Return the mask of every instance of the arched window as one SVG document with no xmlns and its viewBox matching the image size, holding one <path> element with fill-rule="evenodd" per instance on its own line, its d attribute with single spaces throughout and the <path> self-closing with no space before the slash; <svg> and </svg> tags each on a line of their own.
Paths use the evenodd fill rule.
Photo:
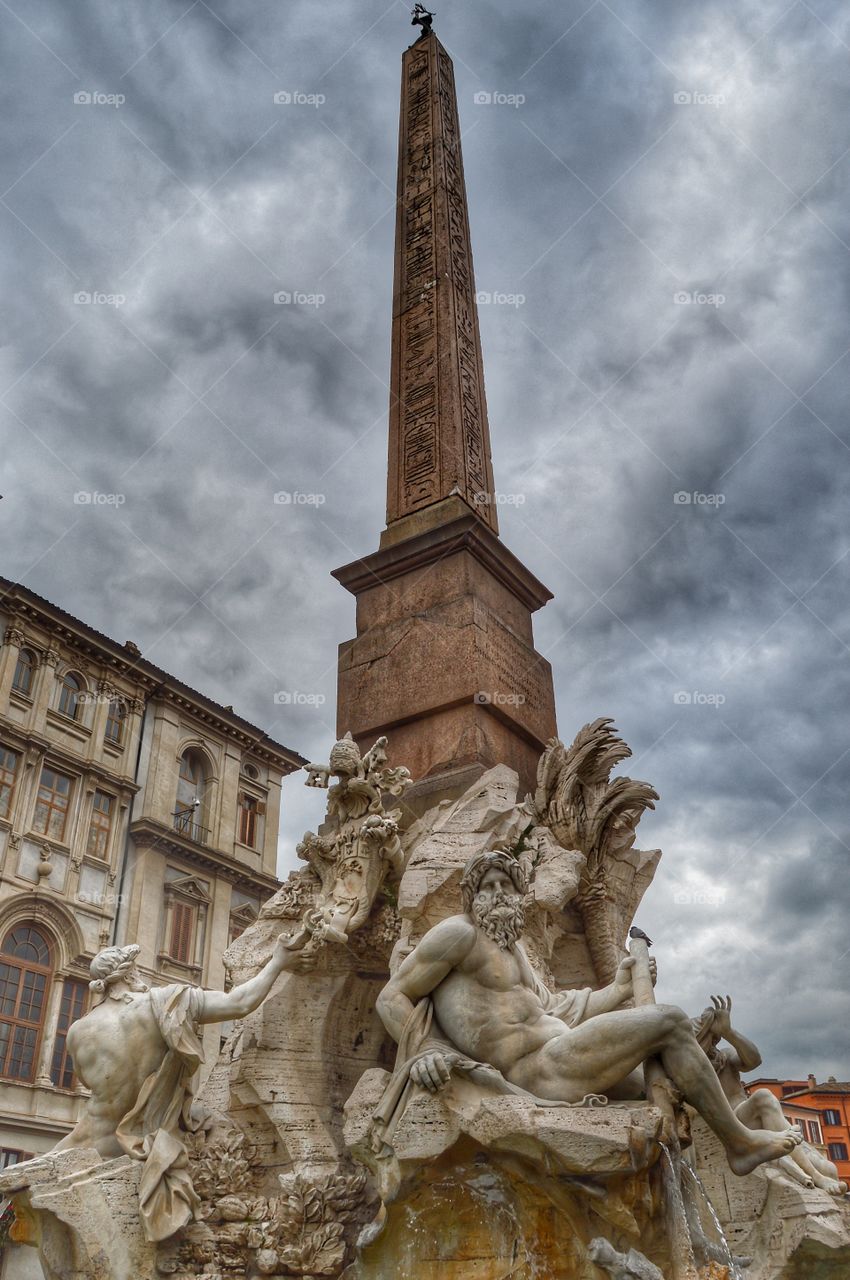
<svg viewBox="0 0 850 1280">
<path fill-rule="evenodd" d="M 30 649 L 20 649 L 13 678 L 13 688 L 23 694 L 29 696 L 31 692 L 35 669 L 37 665 L 35 655 Z"/>
<path fill-rule="evenodd" d="M 112 700 L 109 706 L 104 736 L 106 740 L 115 744 L 120 744 L 123 734 L 124 721 L 126 714 L 126 708 L 120 701 Z"/>
<path fill-rule="evenodd" d="M 32 1081 L 35 1076 L 53 965 L 50 947 L 44 935 L 33 925 L 22 923 L 9 930 L 0 947 L 0 1077 L 22 1081 Z"/>
<path fill-rule="evenodd" d="M 83 689 L 83 683 L 80 677 L 69 671 L 62 677 L 58 710 L 63 714 L 72 719 L 77 719 L 81 703 L 80 696 Z"/>
<path fill-rule="evenodd" d="M 175 828 L 202 843 L 207 843 L 208 832 L 205 822 L 205 794 L 207 786 L 207 775 L 206 764 L 201 753 L 190 747 L 183 754 L 180 761 L 174 822 Z"/>
</svg>

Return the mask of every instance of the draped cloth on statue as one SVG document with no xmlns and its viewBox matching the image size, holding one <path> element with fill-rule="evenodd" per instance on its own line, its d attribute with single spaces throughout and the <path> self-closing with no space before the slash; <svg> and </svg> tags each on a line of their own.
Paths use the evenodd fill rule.
<svg viewBox="0 0 850 1280">
<path fill-rule="evenodd" d="M 479 1062 L 461 1054 L 441 1029 L 435 1015 L 433 1000 L 426 996 L 415 1005 L 406 1022 L 399 1041 L 395 1068 L 372 1118 L 371 1148 L 379 1156 L 390 1156 L 392 1149 L 392 1136 L 416 1085 L 409 1075 L 413 1066 L 424 1057 L 435 1052 L 452 1055 L 452 1069 L 476 1084 L 499 1093 L 522 1097 L 549 1106 L 568 1105 L 541 1099 L 508 1081 L 501 1072 L 490 1064 Z M 545 1013 L 560 1019 L 570 1028 L 586 1020 L 591 988 L 553 993 L 538 979 L 521 945 L 515 948 L 525 983 L 538 995 Z"/>
<path fill-rule="evenodd" d="M 171 1236 L 194 1217 L 200 1201 L 193 1188 L 183 1136 L 188 1130 L 188 1113 L 192 1101 L 191 1080 L 204 1058 L 199 1029 L 199 1019 L 203 1010 L 204 994 L 202 989 L 181 984 L 150 989 L 151 1010 L 168 1050 L 159 1068 L 145 1080 L 135 1107 L 121 1120 L 115 1135 L 127 1155 L 144 1163 L 139 1189 L 140 1215 L 148 1241 L 161 1241 Z"/>
</svg>

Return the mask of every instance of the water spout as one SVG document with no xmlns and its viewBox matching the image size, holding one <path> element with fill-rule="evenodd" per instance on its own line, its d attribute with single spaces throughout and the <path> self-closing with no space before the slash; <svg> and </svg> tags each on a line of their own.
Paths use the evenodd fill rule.
<svg viewBox="0 0 850 1280">
<path fill-rule="evenodd" d="M 742 1267 L 749 1265 L 749 1259 L 734 1257 L 720 1221 L 700 1177 L 689 1163 L 682 1161 L 679 1167 L 685 1176 L 683 1183 L 683 1193 L 687 1187 L 689 1192 L 683 1196 L 691 1238 L 696 1252 L 704 1262 L 714 1261 L 726 1266 L 731 1280 L 744 1280 Z M 699 1204 L 708 1212 L 715 1237 L 713 1241 L 703 1228 Z"/>
<path fill-rule="evenodd" d="M 698 1274 L 681 1185 L 681 1155 L 677 1150 L 674 1155 L 666 1144 L 662 1143 L 662 1183 L 665 1204 L 671 1269 L 670 1280 L 698 1280 Z"/>
</svg>

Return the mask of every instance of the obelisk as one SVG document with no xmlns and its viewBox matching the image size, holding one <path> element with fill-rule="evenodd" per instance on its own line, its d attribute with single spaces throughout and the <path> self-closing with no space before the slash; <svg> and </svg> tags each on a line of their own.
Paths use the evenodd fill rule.
<svg viewBox="0 0 850 1280">
<path fill-rule="evenodd" d="M 451 59 L 435 34 L 428 29 L 403 55 L 402 72 L 392 333 L 387 520 L 378 551 L 333 572 L 357 600 L 357 637 L 340 645 L 337 724 L 340 734 L 350 729 L 363 748 L 386 732 L 392 762 L 407 764 L 422 795 L 456 795 L 492 764 L 505 763 L 516 769 L 524 786 L 532 786 L 537 759 L 556 728 L 551 667 L 533 648 L 531 615 L 552 596 L 499 539 L 457 102 Z"/>
</svg>

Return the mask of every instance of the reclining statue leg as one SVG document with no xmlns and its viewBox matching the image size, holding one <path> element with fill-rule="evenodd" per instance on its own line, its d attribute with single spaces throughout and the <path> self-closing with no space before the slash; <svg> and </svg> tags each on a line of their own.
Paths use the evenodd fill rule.
<svg viewBox="0 0 850 1280">
<path fill-rule="evenodd" d="M 702 1115 L 724 1145 L 731 1168 L 738 1174 L 748 1173 L 760 1163 L 790 1154 L 802 1138 L 798 1130 L 787 1128 L 782 1131 L 750 1129 L 735 1115 L 707 1058 L 696 1042 L 688 1015 L 674 1006 L 652 1005 L 602 1014 L 547 1041 L 541 1048 L 521 1059 L 508 1074 L 508 1079 L 540 1097 L 578 1102 L 587 1092 L 607 1092 L 648 1057 L 659 1054 L 666 1071 L 687 1101 Z"/>
<path fill-rule="evenodd" d="M 806 1143 L 801 1143 L 790 1155 L 779 1162 L 783 1171 L 803 1184 L 814 1185 L 832 1194 L 840 1194 L 847 1188 L 842 1186 L 836 1166 L 822 1157 Z M 782 1110 L 780 1101 L 767 1089 L 759 1088 L 735 1109 L 736 1116 L 746 1125 L 774 1131 L 784 1130 L 788 1123 Z"/>
</svg>

